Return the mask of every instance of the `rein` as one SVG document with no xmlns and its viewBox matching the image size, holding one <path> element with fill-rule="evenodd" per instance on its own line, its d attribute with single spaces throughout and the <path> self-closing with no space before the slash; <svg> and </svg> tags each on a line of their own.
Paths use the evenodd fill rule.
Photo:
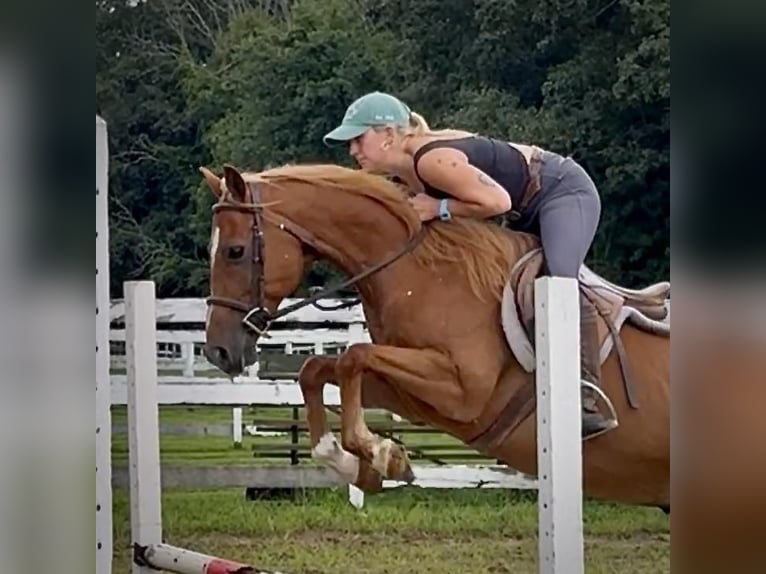
<svg viewBox="0 0 766 574">
<path fill-rule="evenodd" d="M 318 251 L 318 242 L 310 232 L 283 217 L 265 213 L 261 204 L 259 187 L 250 181 L 246 183 L 253 199 L 253 204 L 229 203 L 221 203 L 214 205 L 212 209 L 214 213 L 227 210 L 253 214 L 252 235 L 252 253 L 250 277 L 251 287 L 250 301 L 246 303 L 235 299 L 212 295 L 206 298 L 207 305 L 218 305 L 244 314 L 242 321 L 244 325 L 259 336 L 269 337 L 266 332 L 273 321 L 309 305 L 325 310 L 333 310 L 351 306 L 356 303 L 343 303 L 335 307 L 322 307 L 317 301 L 355 284 L 379 271 L 414 249 L 422 239 L 426 226 L 421 227 L 400 250 L 369 268 L 346 280 L 324 288 L 310 296 L 290 305 L 272 312 L 265 307 L 265 249 L 263 231 L 264 220 L 271 221 L 303 243 Z"/>
</svg>

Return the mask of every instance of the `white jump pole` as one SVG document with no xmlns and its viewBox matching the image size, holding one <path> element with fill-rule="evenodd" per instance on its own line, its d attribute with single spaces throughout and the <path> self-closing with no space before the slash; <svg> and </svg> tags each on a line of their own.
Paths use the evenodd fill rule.
<svg viewBox="0 0 766 574">
<path fill-rule="evenodd" d="M 182 574 L 278 574 L 258 571 L 249 566 L 162 543 L 161 501 L 161 474 L 160 463 L 156 352 L 155 285 L 150 280 L 124 283 L 128 395 L 129 465 L 131 512 L 131 532 L 134 554 L 132 574 L 156 574 L 157 569 Z"/>
<path fill-rule="evenodd" d="M 96 418 L 96 574 L 111 574 L 113 545 L 111 470 L 111 439 L 109 349 L 109 264 L 108 241 L 108 159 L 107 126 L 103 119 L 96 115 Z"/>
<path fill-rule="evenodd" d="M 539 539 L 539 573 L 544 574 L 582 574 L 584 570 L 584 558 L 582 512 L 582 452 L 581 429 L 580 365 L 579 295 L 576 279 L 556 277 L 542 277 L 535 282 L 537 426 Z"/>
<path fill-rule="evenodd" d="M 155 301 L 155 289 L 153 281 L 129 282 L 124 283 L 128 398 L 129 462 L 132 542 L 140 547 L 149 547 L 162 541 L 161 510 L 161 496 L 157 391 Z M 133 563 L 132 574 L 151 574 L 151 568 Z"/>
</svg>

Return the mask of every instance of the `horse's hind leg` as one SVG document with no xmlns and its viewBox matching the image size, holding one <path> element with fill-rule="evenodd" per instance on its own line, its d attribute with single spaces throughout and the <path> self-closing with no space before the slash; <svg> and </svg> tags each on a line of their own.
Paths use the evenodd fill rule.
<svg viewBox="0 0 766 574">
<path fill-rule="evenodd" d="M 312 357 L 303 364 L 298 377 L 307 413 L 307 420 L 313 456 L 322 460 L 333 469 L 345 480 L 366 492 L 377 492 L 382 490 L 382 476 L 371 467 L 370 463 L 343 449 L 329 428 L 323 400 L 323 389 L 326 383 L 335 381 L 335 366 L 338 359 L 327 357 Z"/>
</svg>

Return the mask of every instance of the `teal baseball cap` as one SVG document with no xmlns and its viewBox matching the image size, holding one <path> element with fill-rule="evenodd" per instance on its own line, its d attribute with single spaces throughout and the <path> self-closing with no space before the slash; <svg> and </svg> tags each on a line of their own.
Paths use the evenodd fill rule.
<svg viewBox="0 0 766 574">
<path fill-rule="evenodd" d="M 377 91 L 366 94 L 352 102 L 347 109 L 340 125 L 325 135 L 322 140 L 326 145 L 330 141 L 348 141 L 362 135 L 369 127 L 391 124 L 401 126 L 409 125 L 410 118 L 410 108 L 397 98 L 389 94 Z"/>
</svg>

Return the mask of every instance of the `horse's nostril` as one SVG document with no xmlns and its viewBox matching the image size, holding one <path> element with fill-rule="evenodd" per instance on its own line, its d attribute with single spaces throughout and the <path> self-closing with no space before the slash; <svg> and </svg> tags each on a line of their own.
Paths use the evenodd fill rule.
<svg viewBox="0 0 766 574">
<path fill-rule="evenodd" d="M 224 347 L 214 346 L 212 347 L 204 347 L 205 354 L 208 360 L 215 365 L 225 370 L 227 369 L 230 363 L 230 359 L 229 352 Z"/>
<path fill-rule="evenodd" d="M 217 347 L 216 352 L 222 365 L 230 365 L 230 356 L 228 351 L 223 347 Z"/>
</svg>

